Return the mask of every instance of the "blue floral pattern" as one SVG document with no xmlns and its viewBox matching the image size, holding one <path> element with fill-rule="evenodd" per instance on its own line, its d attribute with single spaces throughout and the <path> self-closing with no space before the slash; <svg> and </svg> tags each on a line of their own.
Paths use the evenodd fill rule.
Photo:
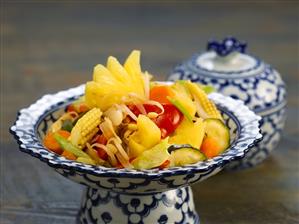
<svg viewBox="0 0 299 224">
<path fill-rule="evenodd" d="M 138 224 L 151 223 L 165 224 L 169 223 L 180 224 L 186 223 L 199 224 L 199 218 L 195 210 L 192 194 L 192 191 L 190 187 L 185 187 L 156 194 L 144 195 L 130 195 L 117 193 L 112 191 L 100 190 L 96 190 L 91 188 L 87 188 L 84 194 L 84 199 L 82 200 L 81 209 L 78 215 L 78 218 L 81 224 L 90 223 L 96 224 L 105 223 L 119 223 Z"/>
<path fill-rule="evenodd" d="M 282 131 L 284 127 L 286 116 L 286 108 L 282 107 L 281 109 L 276 110 L 271 113 L 264 115 L 261 121 L 261 128 L 263 136 L 263 140 L 249 151 L 246 155 L 242 160 L 235 161 L 227 165 L 226 169 L 233 170 L 248 168 L 252 167 L 260 163 L 266 159 L 274 148 L 277 146 L 281 137 Z"/>
<path fill-rule="evenodd" d="M 222 40 L 224 41 L 220 42 L 213 40 L 209 41 L 207 45 L 207 50 L 210 51 L 214 51 L 220 56 L 226 56 L 234 52 L 239 52 L 244 53 L 247 45 L 246 43 L 240 41 L 233 37 L 228 37 L 224 39 Z"/>
<path fill-rule="evenodd" d="M 269 65 L 253 57 L 256 63 L 250 68 L 246 70 L 232 71 L 218 71 L 208 70 L 202 67 L 198 63 L 198 59 L 204 54 L 196 54 L 190 59 L 175 67 L 173 72 L 168 79 L 170 81 L 190 79 L 193 82 L 197 82 L 214 86 L 217 92 L 227 95 L 235 99 L 240 99 L 250 108 L 255 112 L 262 116 L 262 132 L 264 136 L 264 140 L 260 143 L 245 156 L 245 158 L 228 166 L 237 169 L 248 168 L 257 165 L 263 161 L 277 145 L 281 136 L 281 132 L 284 125 L 285 119 L 286 91 L 285 85 L 277 71 L 275 70 Z"/>
</svg>

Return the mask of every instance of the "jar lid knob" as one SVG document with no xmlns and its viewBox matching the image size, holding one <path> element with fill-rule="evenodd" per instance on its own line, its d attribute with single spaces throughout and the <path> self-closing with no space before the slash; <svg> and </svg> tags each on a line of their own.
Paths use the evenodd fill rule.
<svg viewBox="0 0 299 224">
<path fill-rule="evenodd" d="M 219 42 L 215 40 L 210 40 L 207 45 L 207 50 L 210 51 L 215 51 L 219 57 L 224 57 L 234 52 L 246 53 L 245 52 L 245 50 L 247 46 L 247 44 L 248 43 L 239 41 L 237 38 L 233 37 L 227 37 L 223 39 L 222 42 Z"/>
</svg>

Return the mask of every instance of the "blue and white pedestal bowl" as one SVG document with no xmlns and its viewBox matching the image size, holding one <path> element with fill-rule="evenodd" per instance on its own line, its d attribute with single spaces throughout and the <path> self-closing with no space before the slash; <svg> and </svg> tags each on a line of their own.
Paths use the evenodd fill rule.
<svg viewBox="0 0 299 224">
<path fill-rule="evenodd" d="M 212 159 L 183 167 L 177 167 L 166 169 L 138 170 L 109 168 L 84 164 L 66 159 L 44 148 L 41 140 L 49 127 L 64 111 L 67 105 L 84 93 L 84 85 L 51 95 L 46 95 L 27 108 L 21 110 L 15 123 L 11 128 L 11 132 L 19 143 L 21 151 L 28 153 L 46 163 L 62 175 L 76 182 L 87 186 L 86 191 L 83 196 L 81 208 L 78 215 L 78 223 L 85 223 L 179 223 L 199 223 L 199 217 L 195 210 L 190 185 L 196 182 L 204 180 L 222 170 L 224 166 L 232 162 L 243 158 L 253 145 L 262 138 L 259 127 L 260 117 L 256 115 L 245 106 L 243 102 L 215 93 L 209 96 L 218 106 L 230 131 L 231 137 L 231 144 L 229 149 L 222 154 Z"/>
<path fill-rule="evenodd" d="M 241 160 L 230 164 L 227 168 L 232 169 L 240 169 L 252 167 L 262 162 L 278 144 L 284 125 L 286 116 L 285 112 L 286 104 L 286 90 L 285 85 L 278 72 L 269 65 L 258 59 L 245 53 L 246 44 L 240 42 L 234 38 L 226 38 L 221 43 L 213 41 L 208 43 L 207 52 L 193 55 L 192 57 L 176 67 L 168 78 L 169 81 L 182 80 L 189 80 L 207 85 L 212 85 L 218 93 L 229 96 L 233 98 L 242 100 L 249 108 L 262 117 L 261 128 L 263 136 L 263 140 L 255 147 Z"/>
<path fill-rule="evenodd" d="M 150 223 L 164 224 L 169 223 L 189 223 L 195 224 L 199 223 L 199 219 L 194 207 L 191 187 L 184 187 L 155 194 L 141 194 L 129 195 L 106 190 L 100 190 L 89 188 L 88 187 L 84 193 L 80 211 L 78 215 L 78 219 L 79 223 Z"/>
</svg>

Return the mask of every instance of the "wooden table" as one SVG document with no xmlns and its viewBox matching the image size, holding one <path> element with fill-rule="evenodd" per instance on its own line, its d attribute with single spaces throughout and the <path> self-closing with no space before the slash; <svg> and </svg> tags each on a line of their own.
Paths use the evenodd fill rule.
<svg viewBox="0 0 299 224">
<path fill-rule="evenodd" d="M 91 79 L 92 69 L 95 64 L 104 63 L 108 55 L 115 55 L 123 60 L 133 48 L 142 50 L 142 64 L 144 69 L 156 75 L 160 80 L 164 80 L 174 66 L 194 53 L 204 49 L 208 39 L 212 37 L 221 38 L 228 35 L 234 35 L 249 42 L 248 51 L 262 58 L 280 71 L 288 86 L 288 118 L 282 140 L 277 149 L 263 164 L 255 168 L 239 172 L 224 172 L 199 184 L 193 186 L 196 208 L 200 214 L 202 223 L 240 223 L 244 224 L 255 223 L 263 224 L 288 223 L 299 223 L 299 181 L 298 122 L 299 118 L 298 85 L 299 77 L 298 62 L 299 30 L 298 18 L 299 2 L 233 3 L 194 3 L 186 4 L 171 2 L 161 4 L 157 2 L 140 4 L 128 3 L 59 3 L 36 1 L 29 2 L 1 1 L 1 135 L 1 211 L 0 224 L 74 223 L 80 200 L 82 186 L 73 183 L 57 174 L 45 164 L 34 158 L 19 151 L 17 145 L 8 132 L 9 128 L 13 123 L 18 110 L 32 103 L 44 94 L 51 93 L 83 83 Z"/>
</svg>

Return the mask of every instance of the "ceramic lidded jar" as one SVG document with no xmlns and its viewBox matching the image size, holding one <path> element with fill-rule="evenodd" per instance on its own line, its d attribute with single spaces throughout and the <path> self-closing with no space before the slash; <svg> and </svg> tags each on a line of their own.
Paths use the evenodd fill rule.
<svg viewBox="0 0 299 224">
<path fill-rule="evenodd" d="M 208 42 L 207 51 L 205 52 L 193 55 L 190 59 L 177 66 L 168 78 L 171 81 L 180 80 L 185 80 L 189 79 L 193 82 L 197 82 L 208 85 L 212 85 L 218 92 L 244 101 L 246 105 L 256 113 L 262 117 L 261 128 L 263 136 L 263 140 L 254 148 L 241 160 L 229 167 L 232 169 L 246 168 L 254 166 L 262 162 L 277 145 L 280 139 L 282 130 L 285 122 L 286 94 L 285 85 L 277 71 L 268 64 L 262 61 L 257 58 L 245 53 L 246 44 L 239 42 L 236 38 L 230 37 L 220 42 L 212 41 Z"/>
</svg>

